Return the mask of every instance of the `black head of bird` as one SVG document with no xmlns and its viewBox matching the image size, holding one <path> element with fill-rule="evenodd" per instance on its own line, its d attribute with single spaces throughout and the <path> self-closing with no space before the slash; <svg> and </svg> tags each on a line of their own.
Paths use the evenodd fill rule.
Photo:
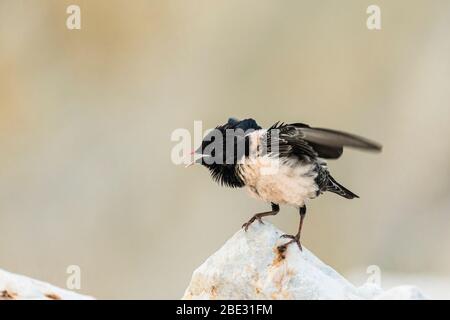
<svg viewBox="0 0 450 320">
<path fill-rule="evenodd" d="M 200 147 L 193 152 L 198 159 L 193 162 L 205 166 L 210 172 L 213 179 L 224 186 L 236 188 L 246 188 L 252 196 L 271 204 L 271 211 L 256 214 L 242 226 L 246 231 L 255 220 L 262 222 L 261 218 L 270 215 L 276 215 L 279 211 L 279 204 L 285 204 L 298 208 L 300 215 L 300 224 L 296 235 L 282 235 L 291 240 L 279 248 L 284 250 L 289 243 L 297 243 L 301 250 L 300 237 L 306 211 L 305 200 L 313 199 L 325 192 L 331 192 L 348 199 L 358 198 L 357 195 L 340 184 L 330 175 L 325 159 L 336 159 L 341 156 L 345 147 L 377 152 L 381 151 L 381 145 L 375 142 L 359 136 L 335 130 L 311 127 L 302 123 L 283 124 L 278 122 L 267 129 L 262 129 L 253 118 L 240 121 L 232 118 L 225 124 L 217 127 L 204 138 Z"/>
</svg>

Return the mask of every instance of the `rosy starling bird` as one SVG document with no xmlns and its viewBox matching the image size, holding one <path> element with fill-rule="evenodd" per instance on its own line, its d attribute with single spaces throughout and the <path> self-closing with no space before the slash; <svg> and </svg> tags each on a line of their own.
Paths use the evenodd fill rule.
<svg viewBox="0 0 450 320">
<path fill-rule="evenodd" d="M 231 117 L 226 124 L 218 126 L 204 138 L 200 147 L 191 153 L 195 156 L 192 164 L 197 163 L 208 168 L 213 179 L 223 186 L 234 188 L 246 188 L 252 196 L 271 204 L 271 210 L 256 214 L 242 226 L 246 231 L 253 222 L 258 221 L 262 223 L 261 217 L 276 215 L 280 210 L 280 205 L 288 205 L 298 208 L 300 216 L 298 231 L 296 235 L 285 235 L 281 237 L 291 239 L 282 246 L 285 250 L 287 245 L 295 242 L 302 251 L 300 240 L 302 228 L 306 212 L 306 201 L 317 197 L 325 192 L 331 192 L 348 199 L 359 198 L 356 194 L 343 186 L 332 177 L 327 166 L 326 159 L 337 159 L 342 155 L 344 147 L 373 151 L 381 151 L 381 145 L 365 138 L 344 132 L 329 129 L 317 128 L 301 123 L 286 124 L 277 122 L 268 129 L 263 129 L 252 119 L 238 120 Z"/>
</svg>

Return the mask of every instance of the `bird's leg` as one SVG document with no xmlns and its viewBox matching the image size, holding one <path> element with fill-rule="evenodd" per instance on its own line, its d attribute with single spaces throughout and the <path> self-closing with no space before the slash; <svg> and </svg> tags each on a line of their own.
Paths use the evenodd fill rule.
<svg viewBox="0 0 450 320">
<path fill-rule="evenodd" d="M 303 206 L 299 208 L 300 220 L 298 231 L 298 232 L 295 236 L 286 234 L 281 236 L 283 238 L 288 238 L 292 240 L 290 241 L 285 244 L 278 247 L 278 249 L 286 249 L 287 246 L 292 243 L 296 243 L 302 252 L 302 248 L 300 240 L 303 223 L 304 219 L 306 215 L 306 207 L 304 204 Z"/>
<path fill-rule="evenodd" d="M 272 210 L 273 211 L 264 212 L 256 214 L 247 222 L 243 224 L 242 228 L 244 228 L 246 232 L 247 231 L 249 226 L 256 220 L 257 220 L 261 223 L 263 223 L 261 219 L 263 217 L 272 215 L 276 215 L 279 211 L 280 209 L 278 204 L 272 203 L 271 202 Z"/>
</svg>

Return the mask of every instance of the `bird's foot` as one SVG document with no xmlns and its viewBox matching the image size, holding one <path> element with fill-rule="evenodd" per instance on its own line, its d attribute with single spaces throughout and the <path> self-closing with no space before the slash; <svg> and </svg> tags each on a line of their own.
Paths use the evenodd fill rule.
<svg viewBox="0 0 450 320">
<path fill-rule="evenodd" d="M 286 238 L 291 239 L 290 241 L 282 245 L 278 246 L 278 250 L 283 251 L 285 251 L 288 245 L 293 244 L 291 243 L 296 243 L 301 251 L 303 251 L 302 248 L 302 246 L 300 240 L 300 235 L 291 235 L 285 234 L 280 237 L 281 238 Z"/>
<path fill-rule="evenodd" d="M 246 233 L 248 229 L 251 224 L 256 220 L 258 220 L 261 224 L 265 224 L 264 223 L 261 218 L 260 216 L 256 215 L 254 216 L 247 222 L 242 225 L 242 229 L 243 227 Z"/>
</svg>

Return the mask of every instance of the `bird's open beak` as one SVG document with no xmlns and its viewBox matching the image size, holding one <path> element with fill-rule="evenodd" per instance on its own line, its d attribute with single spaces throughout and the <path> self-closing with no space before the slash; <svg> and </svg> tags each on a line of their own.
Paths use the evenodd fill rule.
<svg viewBox="0 0 450 320">
<path fill-rule="evenodd" d="M 192 150 L 190 154 L 191 158 L 194 157 L 194 160 L 193 160 L 186 165 L 185 164 L 185 168 L 191 167 L 192 166 L 196 164 L 201 164 L 202 160 L 202 159 L 205 155 L 197 153 L 196 150 Z"/>
<path fill-rule="evenodd" d="M 186 165 L 185 164 L 185 168 L 187 168 L 193 166 L 195 163 L 195 161 L 192 161 Z"/>
</svg>

